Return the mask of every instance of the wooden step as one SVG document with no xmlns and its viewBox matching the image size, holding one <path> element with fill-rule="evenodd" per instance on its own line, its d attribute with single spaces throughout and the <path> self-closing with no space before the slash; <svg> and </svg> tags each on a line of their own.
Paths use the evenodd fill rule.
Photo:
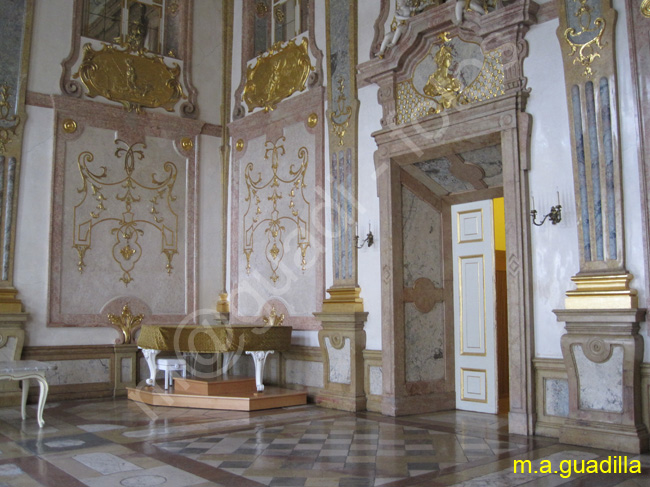
<svg viewBox="0 0 650 487">
<path fill-rule="evenodd" d="M 207 409 L 252 411 L 302 405 L 307 404 L 306 392 L 270 386 L 266 386 L 264 392 L 234 393 L 212 396 L 183 393 L 173 389 L 165 390 L 161 384 L 154 387 L 148 386 L 133 388 L 127 388 L 127 397 L 132 400 L 154 406 L 179 407 Z"/>
<path fill-rule="evenodd" d="M 214 396 L 237 393 L 251 393 L 256 392 L 256 383 L 254 378 L 239 376 L 228 376 L 226 377 L 212 378 L 206 379 L 194 377 L 184 378 L 175 378 L 174 383 L 173 390 L 178 393 L 198 395 Z"/>
</svg>

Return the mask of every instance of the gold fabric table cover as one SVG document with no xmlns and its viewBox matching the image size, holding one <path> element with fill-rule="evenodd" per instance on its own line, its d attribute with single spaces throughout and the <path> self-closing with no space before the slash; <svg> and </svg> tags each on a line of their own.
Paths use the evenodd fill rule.
<svg viewBox="0 0 650 487">
<path fill-rule="evenodd" d="M 142 325 L 137 344 L 140 348 L 163 351 L 168 351 L 202 353 L 217 353 L 243 351 L 284 351 L 290 349 L 292 326 L 258 326 L 236 325 L 194 326 Z"/>
</svg>

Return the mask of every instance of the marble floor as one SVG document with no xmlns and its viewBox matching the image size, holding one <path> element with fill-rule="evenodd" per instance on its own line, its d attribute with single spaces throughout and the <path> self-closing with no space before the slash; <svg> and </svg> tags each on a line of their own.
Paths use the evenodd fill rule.
<svg viewBox="0 0 650 487">
<path fill-rule="evenodd" d="M 45 427 L 38 429 L 33 406 L 28 409 L 28 420 L 21 421 L 19 408 L 0 408 L 0 487 L 56 486 L 60 487 L 165 486 L 283 487 L 450 486 L 478 487 L 491 486 L 650 486 L 650 455 L 628 455 L 628 462 L 639 461 L 641 473 L 577 473 L 560 470 L 560 462 L 595 460 L 599 462 L 620 453 L 563 445 L 550 438 L 512 436 L 507 434 L 507 418 L 500 416 L 455 411 L 396 418 L 370 413 L 353 414 L 325 409 L 311 405 L 251 413 L 147 406 L 124 399 L 111 400 L 74 401 L 48 404 L 44 415 Z M 531 460 L 531 472 L 513 472 L 514 460 Z M 558 473 L 534 473 L 545 462 Z"/>
</svg>

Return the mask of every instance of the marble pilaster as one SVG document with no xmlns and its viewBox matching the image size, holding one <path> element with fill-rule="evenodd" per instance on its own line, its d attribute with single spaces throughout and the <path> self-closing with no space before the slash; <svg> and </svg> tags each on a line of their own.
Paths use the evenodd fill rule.
<svg viewBox="0 0 650 487">
<path fill-rule="evenodd" d="M 364 389 L 364 364 L 363 353 L 366 343 L 366 334 L 364 330 L 364 324 L 368 317 L 368 312 L 339 312 L 327 310 L 314 315 L 322 322 L 322 328 L 319 332 L 319 343 L 324 356 L 323 377 L 323 388 L 321 393 L 317 395 L 316 402 L 322 406 L 349 411 L 362 411 L 366 409 L 366 395 Z"/>
<path fill-rule="evenodd" d="M 648 430 L 642 421 L 640 388 L 641 380 L 641 365 L 643 354 L 643 339 L 639 334 L 639 322 L 645 319 L 645 310 L 633 309 L 590 310 L 555 310 L 558 320 L 565 322 L 567 332 L 562 338 L 562 349 L 569 383 L 569 414 L 560 434 L 560 442 L 586 446 L 609 445 L 612 449 L 633 453 L 639 453 L 648 450 Z"/>
</svg>

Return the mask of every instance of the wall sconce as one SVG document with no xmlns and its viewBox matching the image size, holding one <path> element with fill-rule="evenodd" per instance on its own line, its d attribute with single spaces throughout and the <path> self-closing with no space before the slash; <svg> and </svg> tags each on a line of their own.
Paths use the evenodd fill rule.
<svg viewBox="0 0 650 487">
<path fill-rule="evenodd" d="M 362 244 L 358 246 L 360 237 L 359 238 L 358 223 L 357 225 L 357 229 L 355 237 L 355 245 L 357 249 L 362 249 L 367 242 L 368 247 L 371 247 L 374 243 L 374 237 L 371 230 L 371 224 L 369 221 L 369 226 L 368 233 L 366 237 L 361 243 Z"/>
<path fill-rule="evenodd" d="M 530 212 L 532 219 L 533 224 L 537 226 L 542 226 L 548 218 L 551 222 L 554 225 L 560 222 L 562 218 L 561 211 L 561 206 L 559 202 L 559 191 L 558 193 L 558 203 L 556 206 L 552 206 L 549 212 L 543 218 L 539 224 L 536 220 L 537 210 L 535 209 L 534 198 L 532 198 L 532 202 L 533 210 Z"/>
</svg>

